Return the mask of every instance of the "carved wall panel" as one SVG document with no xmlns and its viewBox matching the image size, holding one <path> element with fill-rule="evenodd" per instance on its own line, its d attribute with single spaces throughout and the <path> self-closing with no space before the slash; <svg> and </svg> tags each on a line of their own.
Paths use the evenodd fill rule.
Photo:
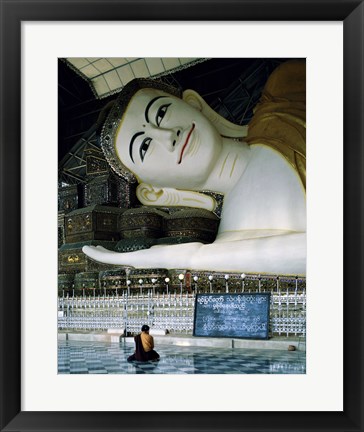
<svg viewBox="0 0 364 432">
<path fill-rule="evenodd" d="M 164 218 L 168 215 L 164 212 L 150 207 L 140 207 L 138 208 L 128 209 L 120 216 L 120 231 L 122 238 L 128 239 L 132 239 L 144 237 L 149 238 L 158 238 L 163 236 L 164 228 Z"/>
<path fill-rule="evenodd" d="M 165 220 L 165 233 L 166 237 L 187 237 L 195 240 L 193 241 L 213 242 L 216 237 L 220 219 L 214 213 L 201 209 L 183 209 L 167 216 Z"/>
<path fill-rule="evenodd" d="M 116 267 L 111 265 L 99 263 L 92 260 L 82 252 L 82 247 L 84 244 L 93 245 L 101 245 L 112 250 L 113 250 L 116 244 L 115 242 L 89 241 L 78 243 L 66 244 L 61 247 L 58 252 L 58 274 L 74 274 L 78 272 L 96 271 L 100 271 Z"/>
<path fill-rule="evenodd" d="M 66 243 L 72 243 L 93 240 L 107 240 L 116 241 L 120 239 L 119 228 L 119 217 L 124 211 L 124 209 L 97 205 L 94 205 L 89 207 L 77 210 L 68 214 L 65 220 Z"/>
<path fill-rule="evenodd" d="M 67 213 L 74 210 L 78 208 L 79 204 L 78 193 L 78 189 L 77 185 L 71 185 L 67 186 L 63 186 L 58 189 L 58 211 L 63 211 Z"/>
</svg>

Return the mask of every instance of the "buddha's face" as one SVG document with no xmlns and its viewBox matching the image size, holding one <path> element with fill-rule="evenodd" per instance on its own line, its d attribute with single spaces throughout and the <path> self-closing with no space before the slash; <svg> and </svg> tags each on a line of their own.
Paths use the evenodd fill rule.
<svg viewBox="0 0 364 432">
<path fill-rule="evenodd" d="M 216 162 L 222 147 L 222 138 L 212 124 L 197 110 L 182 100 L 162 91 L 153 89 L 141 89 L 134 95 L 125 112 L 116 135 L 116 150 L 122 163 L 134 173 L 139 180 L 160 187 L 171 187 L 185 189 L 197 189 L 203 185 Z"/>
</svg>

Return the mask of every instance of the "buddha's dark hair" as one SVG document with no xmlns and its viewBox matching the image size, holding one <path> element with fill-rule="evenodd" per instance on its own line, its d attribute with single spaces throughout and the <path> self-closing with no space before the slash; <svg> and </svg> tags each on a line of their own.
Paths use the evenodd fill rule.
<svg viewBox="0 0 364 432">
<path fill-rule="evenodd" d="M 145 332 L 143 331 L 149 331 L 150 327 L 147 325 L 143 325 L 141 329 L 141 331 Z"/>
</svg>

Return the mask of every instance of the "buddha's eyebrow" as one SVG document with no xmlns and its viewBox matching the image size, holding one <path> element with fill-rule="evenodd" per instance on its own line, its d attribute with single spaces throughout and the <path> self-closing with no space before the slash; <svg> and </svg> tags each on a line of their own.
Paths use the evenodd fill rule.
<svg viewBox="0 0 364 432">
<path fill-rule="evenodd" d="M 135 163 L 133 158 L 133 154 L 132 149 L 133 151 L 133 146 L 135 139 L 139 136 L 144 134 L 144 132 L 137 132 L 136 135 L 135 133 L 131 139 L 129 147 L 129 154 L 131 159 L 133 163 Z"/>
<path fill-rule="evenodd" d="M 148 123 L 149 123 L 149 118 L 148 113 L 149 115 L 149 110 L 153 103 L 158 100 L 158 99 L 168 97 L 166 96 L 160 96 L 153 98 L 148 104 L 145 111 L 145 118 Z"/>
</svg>

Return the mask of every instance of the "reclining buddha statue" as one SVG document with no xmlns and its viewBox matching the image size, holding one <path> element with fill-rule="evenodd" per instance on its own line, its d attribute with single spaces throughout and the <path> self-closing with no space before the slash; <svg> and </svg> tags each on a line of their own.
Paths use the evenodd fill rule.
<svg viewBox="0 0 364 432">
<path fill-rule="evenodd" d="M 127 84 L 120 93 L 106 119 L 101 132 L 101 143 L 106 158 L 115 171 L 130 182 L 138 182 L 137 197 L 144 206 L 163 207 L 195 207 L 213 211 L 217 205 L 212 195 L 203 192 L 216 192 L 224 196 L 220 223 L 216 239 L 208 244 L 197 242 L 153 246 L 147 249 L 124 253 L 108 250 L 99 246 L 84 246 L 83 252 L 97 262 L 142 268 L 181 268 L 199 270 L 276 274 L 306 275 L 306 216 L 305 163 L 306 157 L 305 122 L 306 112 L 305 95 L 305 60 L 291 60 L 279 65 L 267 80 L 251 121 L 245 126 L 233 124 L 218 114 L 193 90 L 180 91 L 156 80 L 136 79 Z"/>
</svg>

